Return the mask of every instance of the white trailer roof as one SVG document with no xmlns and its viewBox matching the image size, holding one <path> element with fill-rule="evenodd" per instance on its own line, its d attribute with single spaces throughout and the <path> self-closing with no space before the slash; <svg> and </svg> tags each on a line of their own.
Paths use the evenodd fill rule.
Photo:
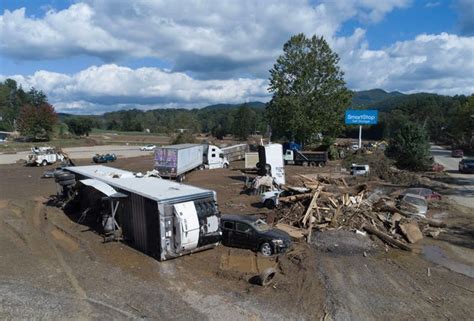
<svg viewBox="0 0 474 321">
<path fill-rule="evenodd" d="M 172 181 L 155 177 L 137 177 L 131 172 L 102 165 L 92 165 L 88 166 L 84 166 L 66 167 L 65 169 L 71 172 L 90 178 L 104 182 L 115 188 L 117 188 L 149 198 L 158 201 L 166 201 L 178 198 L 188 199 L 190 197 L 206 197 L 213 193 L 213 191 L 200 188 L 193 186 L 182 184 Z"/>
</svg>

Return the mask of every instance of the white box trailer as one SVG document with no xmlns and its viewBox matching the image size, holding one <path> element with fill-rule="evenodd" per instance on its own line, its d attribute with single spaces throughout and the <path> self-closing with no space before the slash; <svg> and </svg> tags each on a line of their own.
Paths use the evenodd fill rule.
<svg viewBox="0 0 474 321">
<path fill-rule="evenodd" d="M 200 144 L 179 144 L 177 145 L 163 146 L 155 148 L 155 162 L 154 167 L 159 173 L 163 177 L 175 178 L 180 181 L 186 173 L 204 164 L 204 145 Z"/>
<path fill-rule="evenodd" d="M 281 185 L 285 185 L 285 174 L 283 152 L 283 147 L 281 144 L 269 143 L 258 147 L 259 162 L 257 163 L 257 167 L 260 175 L 269 175 L 273 177 L 276 184 Z"/>
<path fill-rule="evenodd" d="M 75 175 L 77 195 L 82 211 L 89 211 L 90 207 L 99 206 L 96 215 L 103 215 L 104 209 L 110 208 L 108 218 L 111 222 L 115 233 L 115 228 L 122 231 L 123 239 L 133 247 L 161 261 L 198 251 L 217 246 L 221 239 L 220 220 L 220 213 L 217 206 L 216 192 L 155 177 L 147 177 L 137 176 L 131 172 L 101 165 L 66 167 L 64 170 Z M 110 206 L 99 202 L 110 202 Z M 101 197 L 92 195 L 99 193 Z"/>
<path fill-rule="evenodd" d="M 160 176 L 165 177 L 173 178 L 179 181 L 183 181 L 187 173 L 195 169 L 209 169 L 224 168 L 229 166 L 229 162 L 219 147 L 213 145 L 201 144 L 179 144 L 177 145 L 173 145 L 157 147 L 155 150 L 155 161 L 154 168 L 159 171 Z"/>
<path fill-rule="evenodd" d="M 245 158 L 245 155 L 249 148 L 248 144 L 236 144 L 238 145 L 234 145 L 221 148 L 224 155 L 227 159 L 229 162 L 241 160 Z"/>
</svg>

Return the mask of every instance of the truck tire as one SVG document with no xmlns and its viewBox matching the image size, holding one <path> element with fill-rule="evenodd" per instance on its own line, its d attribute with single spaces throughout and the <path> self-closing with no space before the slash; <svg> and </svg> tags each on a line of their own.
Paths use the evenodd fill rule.
<svg viewBox="0 0 474 321">
<path fill-rule="evenodd" d="M 303 163 L 302 161 L 302 166 L 307 167 L 308 166 L 308 162 L 304 161 Z"/>
<path fill-rule="evenodd" d="M 176 181 L 179 182 L 183 182 L 185 179 L 185 174 L 180 175 L 176 176 Z"/>
<path fill-rule="evenodd" d="M 264 205 L 267 209 L 271 209 L 275 208 L 275 203 L 272 199 L 268 199 L 264 201 Z"/>
<path fill-rule="evenodd" d="M 48 162 L 45 160 L 44 159 L 41 163 L 42 166 L 47 166 Z"/>
<path fill-rule="evenodd" d="M 316 162 L 310 162 L 310 166 L 312 167 L 316 167 L 317 166 Z"/>
<path fill-rule="evenodd" d="M 276 269 L 272 267 L 270 267 L 266 269 L 259 275 L 258 276 L 256 284 L 257 282 L 257 284 L 262 286 L 265 287 L 269 285 L 273 282 L 275 277 L 277 273 Z"/>
<path fill-rule="evenodd" d="M 58 184 L 62 186 L 66 186 L 73 185 L 76 183 L 75 179 L 70 179 L 72 180 L 67 180 L 59 181 Z"/>
<path fill-rule="evenodd" d="M 71 180 L 75 180 L 75 175 L 70 173 L 63 173 L 57 176 L 56 177 L 56 182 L 67 181 Z"/>
<path fill-rule="evenodd" d="M 318 165 L 318 167 L 323 167 L 327 164 L 324 162 L 319 162 Z"/>
<path fill-rule="evenodd" d="M 227 163 L 223 165 L 223 168 L 227 169 L 228 167 L 229 169 L 229 163 L 228 165 Z"/>
<path fill-rule="evenodd" d="M 265 164 L 265 174 L 267 175 L 271 175 L 271 165 L 269 164 Z"/>
</svg>

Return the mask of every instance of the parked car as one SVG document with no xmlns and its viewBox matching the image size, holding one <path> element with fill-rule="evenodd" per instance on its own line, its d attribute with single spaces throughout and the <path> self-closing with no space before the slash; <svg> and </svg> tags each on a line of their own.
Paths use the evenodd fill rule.
<svg viewBox="0 0 474 321">
<path fill-rule="evenodd" d="M 459 149 L 454 149 L 456 150 L 452 150 L 451 155 L 453 157 L 458 158 L 462 158 L 464 155 L 463 150 Z"/>
<path fill-rule="evenodd" d="M 397 206 L 402 210 L 413 215 L 426 216 L 428 209 L 428 205 L 427 200 L 422 196 L 408 193 L 403 195 L 398 199 Z"/>
<path fill-rule="evenodd" d="M 156 149 L 156 145 L 150 144 L 140 147 L 140 150 L 143 151 L 154 151 Z"/>
<path fill-rule="evenodd" d="M 459 162 L 459 172 L 464 173 L 474 173 L 474 159 L 470 158 L 472 159 L 464 159 Z"/>
<path fill-rule="evenodd" d="M 438 193 L 430 189 L 426 188 L 408 188 L 408 189 L 401 193 L 400 196 L 407 194 L 411 194 L 418 195 L 423 197 L 428 201 L 430 201 L 441 200 L 442 196 Z"/>
<path fill-rule="evenodd" d="M 350 174 L 354 176 L 368 176 L 370 169 L 369 165 L 364 165 L 352 164 L 350 170 Z"/>
<path fill-rule="evenodd" d="M 273 228 L 260 219 L 250 215 L 223 215 L 221 218 L 222 244 L 226 246 L 250 249 L 253 251 L 258 251 L 265 256 L 269 256 L 286 251 L 291 245 L 291 238 L 287 233 L 279 229 Z"/>
<path fill-rule="evenodd" d="M 108 153 L 106 154 L 96 154 L 92 159 L 94 163 L 104 163 L 116 161 L 117 157 L 114 153 L 110 154 Z"/>
<path fill-rule="evenodd" d="M 307 188 L 297 187 L 288 187 L 288 190 L 276 190 L 265 192 L 262 194 L 261 199 L 261 203 L 266 207 L 269 209 L 272 209 L 279 205 L 279 197 L 285 197 L 308 192 L 311 190 Z"/>
</svg>

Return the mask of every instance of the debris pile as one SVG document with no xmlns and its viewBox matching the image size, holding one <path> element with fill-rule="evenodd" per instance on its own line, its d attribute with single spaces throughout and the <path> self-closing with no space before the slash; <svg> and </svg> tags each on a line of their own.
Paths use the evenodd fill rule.
<svg viewBox="0 0 474 321">
<path fill-rule="evenodd" d="M 277 211 L 276 223 L 280 225 L 287 225 L 307 230 L 307 239 L 310 240 L 312 230 L 332 230 L 339 229 L 357 231 L 364 231 L 376 236 L 388 245 L 410 251 L 410 243 L 415 243 L 426 235 L 433 236 L 440 232 L 437 228 L 446 226 L 442 223 L 431 220 L 424 217 L 411 214 L 396 207 L 395 201 L 391 198 L 382 194 L 370 191 L 367 184 L 349 186 L 343 178 L 335 178 L 319 177 L 314 179 L 300 174 L 304 181 L 304 186 L 312 191 L 285 197 L 280 197 L 280 206 Z"/>
</svg>

